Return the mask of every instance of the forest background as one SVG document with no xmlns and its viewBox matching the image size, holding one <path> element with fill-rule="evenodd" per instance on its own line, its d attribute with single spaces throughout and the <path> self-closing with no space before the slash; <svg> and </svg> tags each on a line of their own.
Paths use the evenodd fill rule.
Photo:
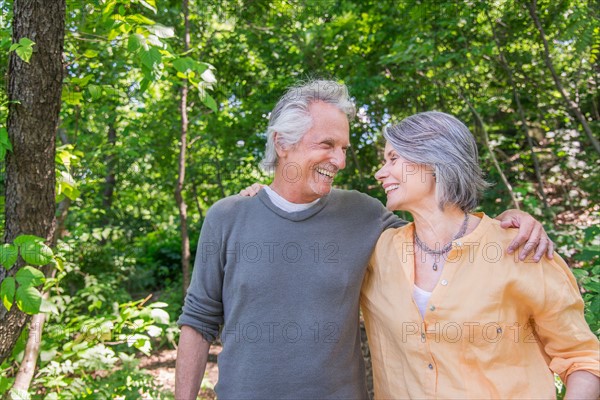
<svg viewBox="0 0 600 400">
<path fill-rule="evenodd" d="M 520 208 L 540 219 L 578 279 L 586 305 L 586 318 L 595 334 L 600 334 L 599 229 L 600 33 L 600 7 L 597 1 L 570 0 L 552 1 L 416 1 L 326 0 L 314 1 L 178 0 L 0 1 L 0 122 L 0 144 L 4 243 L 0 252 L 0 392 L 16 398 L 166 398 L 173 397 L 139 366 L 139 357 L 176 344 L 178 331 L 174 323 L 179 314 L 198 235 L 207 209 L 216 201 L 256 182 L 270 179 L 257 168 L 264 150 L 267 118 L 275 103 L 289 85 L 314 77 L 335 79 L 348 85 L 359 112 L 352 124 L 347 166 L 336 178 L 338 188 L 356 189 L 381 199 L 384 195 L 372 176 L 381 162 L 381 127 L 420 111 L 437 110 L 451 113 L 467 123 L 476 138 L 487 179 L 495 184 L 485 195 L 479 208 L 493 216 L 506 208 Z"/>
</svg>

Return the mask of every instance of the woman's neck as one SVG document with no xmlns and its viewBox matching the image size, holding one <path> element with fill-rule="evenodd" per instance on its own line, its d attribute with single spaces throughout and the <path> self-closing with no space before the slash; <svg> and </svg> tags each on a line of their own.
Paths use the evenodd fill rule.
<svg viewBox="0 0 600 400">
<path fill-rule="evenodd" d="M 425 243 L 430 249 L 438 249 L 455 239 L 455 235 L 460 231 L 462 226 L 465 221 L 465 212 L 456 206 L 446 206 L 442 211 L 436 204 L 435 207 L 428 207 L 410 211 L 413 216 L 416 233 L 421 241 Z M 473 224 L 468 220 L 467 230 L 462 236 L 472 231 L 477 224 Z"/>
</svg>

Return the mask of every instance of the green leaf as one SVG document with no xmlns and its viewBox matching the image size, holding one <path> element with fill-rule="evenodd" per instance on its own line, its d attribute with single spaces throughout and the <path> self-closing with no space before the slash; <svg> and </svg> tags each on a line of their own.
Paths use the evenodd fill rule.
<svg viewBox="0 0 600 400">
<path fill-rule="evenodd" d="M 157 10 L 155 0 L 145 0 L 147 1 L 142 0 L 138 0 L 139 3 L 145 7 L 151 10 L 155 13 L 157 12 Z"/>
<path fill-rule="evenodd" d="M 54 303 L 50 301 L 43 298 L 40 307 L 40 311 L 46 313 L 52 313 L 56 315 L 59 315 L 59 311 L 57 305 Z"/>
<path fill-rule="evenodd" d="M 109 0 L 106 4 L 102 12 L 104 18 L 108 17 L 109 15 L 113 13 L 115 5 L 116 5 L 117 1 L 118 0 Z"/>
<path fill-rule="evenodd" d="M 87 75 L 81 78 L 71 78 L 70 81 L 71 84 L 82 86 L 86 86 L 93 77 L 92 73 Z"/>
<path fill-rule="evenodd" d="M 580 279 L 588 276 L 588 272 L 584 269 L 579 268 L 575 268 L 571 270 L 573 274 L 576 278 Z"/>
<path fill-rule="evenodd" d="M 201 99 L 204 105 L 205 105 L 209 108 L 214 112 L 217 112 L 217 105 L 215 101 L 211 96 L 206 93 L 204 93 L 201 95 Z"/>
<path fill-rule="evenodd" d="M 4 306 L 9 312 L 11 308 L 14 301 L 15 292 L 16 286 L 15 279 L 12 277 L 6 277 L 2 282 L 0 286 L 0 296 L 2 300 Z"/>
<path fill-rule="evenodd" d="M 153 65 L 160 63 L 162 57 L 158 49 L 157 49 L 153 47 L 146 51 L 142 51 L 140 55 L 142 63 L 146 66 L 151 69 L 155 66 Z"/>
<path fill-rule="evenodd" d="M 35 45 L 35 42 L 25 37 L 24 37 L 19 40 L 19 44 L 22 46 L 30 46 L 28 47 Z"/>
<path fill-rule="evenodd" d="M 16 280 L 20 285 L 25 286 L 36 286 L 42 284 L 45 280 L 45 276 L 41 271 L 34 268 L 30 266 L 25 266 L 17 271 L 15 276 Z"/>
<path fill-rule="evenodd" d="M 0 160 L 4 159 L 7 151 L 11 151 L 13 150 L 12 145 L 8 136 L 7 128 L 3 127 L 1 128 L 0 129 Z"/>
<path fill-rule="evenodd" d="M 133 14 L 135 15 L 126 16 L 125 20 L 130 23 L 132 24 L 147 25 L 154 25 L 156 22 L 140 14 Z"/>
<path fill-rule="evenodd" d="M 13 242 L 16 245 L 22 245 L 26 243 L 44 243 L 44 239 L 38 236 L 32 235 L 18 235 Z"/>
<path fill-rule="evenodd" d="M 31 398 L 29 394 L 26 390 L 12 388 L 9 393 L 9 394 L 8 398 L 12 400 L 30 400 Z"/>
<path fill-rule="evenodd" d="M 17 260 L 18 256 L 18 247 L 12 244 L 3 244 L 0 248 L 0 262 L 7 270 L 11 268 Z"/>
<path fill-rule="evenodd" d="M 88 86 L 87 89 L 91 96 L 93 100 L 96 100 L 101 97 L 102 91 L 101 87 L 100 86 L 91 84 L 91 85 Z"/>
<path fill-rule="evenodd" d="M 63 86 L 61 97 L 62 101 L 63 101 L 69 105 L 80 105 L 83 98 L 83 97 L 82 93 L 71 90 L 68 86 Z"/>
<path fill-rule="evenodd" d="M 137 51 L 141 46 L 140 39 L 137 34 L 133 34 L 129 36 L 128 41 L 128 46 L 127 44 L 128 51 L 132 53 Z"/>
<path fill-rule="evenodd" d="M 12 147 L 8 134 L 6 127 L 2 127 L 1 129 L 0 127 L 0 143 L 12 151 Z"/>
<path fill-rule="evenodd" d="M 87 49 L 84 53 L 83 56 L 87 58 L 94 58 L 98 56 L 99 52 L 91 49 Z"/>
<path fill-rule="evenodd" d="M 52 260 L 53 256 L 53 252 L 49 247 L 42 243 L 38 242 L 28 242 L 21 245 L 21 257 L 29 264 L 40 266 L 48 264 Z"/>
<path fill-rule="evenodd" d="M 165 39 L 170 38 L 175 36 L 174 28 L 165 26 L 157 23 L 153 25 L 145 25 L 144 27 L 151 33 L 155 35 L 160 38 Z"/>
<path fill-rule="evenodd" d="M 194 70 L 195 65 L 195 61 L 191 58 L 189 57 L 185 57 L 183 58 L 179 58 L 173 61 L 173 65 L 176 70 L 180 72 L 185 73 L 190 70 Z"/>
<path fill-rule="evenodd" d="M 596 292 L 596 293 L 600 293 L 600 282 L 599 282 L 592 281 L 588 282 L 583 285 L 586 290 Z"/>
<path fill-rule="evenodd" d="M 24 61 L 28 64 L 33 52 L 33 46 L 36 43 L 27 38 L 21 38 L 18 43 L 12 45 L 9 51 L 15 51 L 18 56 Z"/>
<path fill-rule="evenodd" d="M 594 259 L 595 257 L 599 257 L 600 255 L 600 251 L 592 247 L 587 247 L 582 250 L 581 253 L 575 255 L 574 258 L 578 260 L 586 261 L 590 261 Z"/>
<path fill-rule="evenodd" d="M 14 378 L 8 378 L 2 375 L 0 375 L 0 393 L 6 393 L 8 390 L 12 385 L 14 381 Z"/>
<path fill-rule="evenodd" d="M 24 312 L 28 314 L 34 314 L 39 313 L 42 300 L 42 296 L 40 292 L 35 288 L 31 286 L 19 286 L 16 292 L 16 302 L 19 309 Z"/>
</svg>

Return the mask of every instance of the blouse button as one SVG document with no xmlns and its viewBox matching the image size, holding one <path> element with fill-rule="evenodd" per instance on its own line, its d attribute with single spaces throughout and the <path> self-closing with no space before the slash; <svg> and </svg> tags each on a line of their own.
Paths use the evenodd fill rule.
<svg viewBox="0 0 600 400">
<path fill-rule="evenodd" d="M 444 279 L 444 280 L 441 281 L 441 283 L 444 287 L 445 286 L 448 284 L 448 281 Z"/>
<path fill-rule="evenodd" d="M 429 364 L 428 367 L 430 370 L 434 370 L 432 369 L 434 368 L 432 364 Z"/>
<path fill-rule="evenodd" d="M 436 307 L 432 305 L 430 308 L 430 311 L 433 311 L 437 308 Z"/>
</svg>

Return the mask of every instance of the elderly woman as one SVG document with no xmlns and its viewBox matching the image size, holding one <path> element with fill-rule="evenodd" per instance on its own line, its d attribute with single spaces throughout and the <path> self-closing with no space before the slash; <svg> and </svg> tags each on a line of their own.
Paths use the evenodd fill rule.
<svg viewBox="0 0 600 400">
<path fill-rule="evenodd" d="M 399 228 L 386 230 L 379 239 L 363 284 L 361 303 L 365 319 L 373 363 L 376 398 L 479 398 L 555 398 L 553 372 L 559 375 L 567 387 L 566 398 L 599 398 L 599 343 L 583 318 L 583 304 L 575 279 L 561 257 L 523 264 L 504 251 L 517 231 L 502 229 L 499 223 L 482 213 L 471 213 L 477 204 L 478 194 L 487 186 L 478 163 L 477 146 L 468 128 L 456 118 L 440 112 L 427 112 L 412 116 L 386 130 L 385 163 L 376 175 L 387 195 L 387 209 L 406 210 L 414 216 L 414 222 Z"/>
</svg>

